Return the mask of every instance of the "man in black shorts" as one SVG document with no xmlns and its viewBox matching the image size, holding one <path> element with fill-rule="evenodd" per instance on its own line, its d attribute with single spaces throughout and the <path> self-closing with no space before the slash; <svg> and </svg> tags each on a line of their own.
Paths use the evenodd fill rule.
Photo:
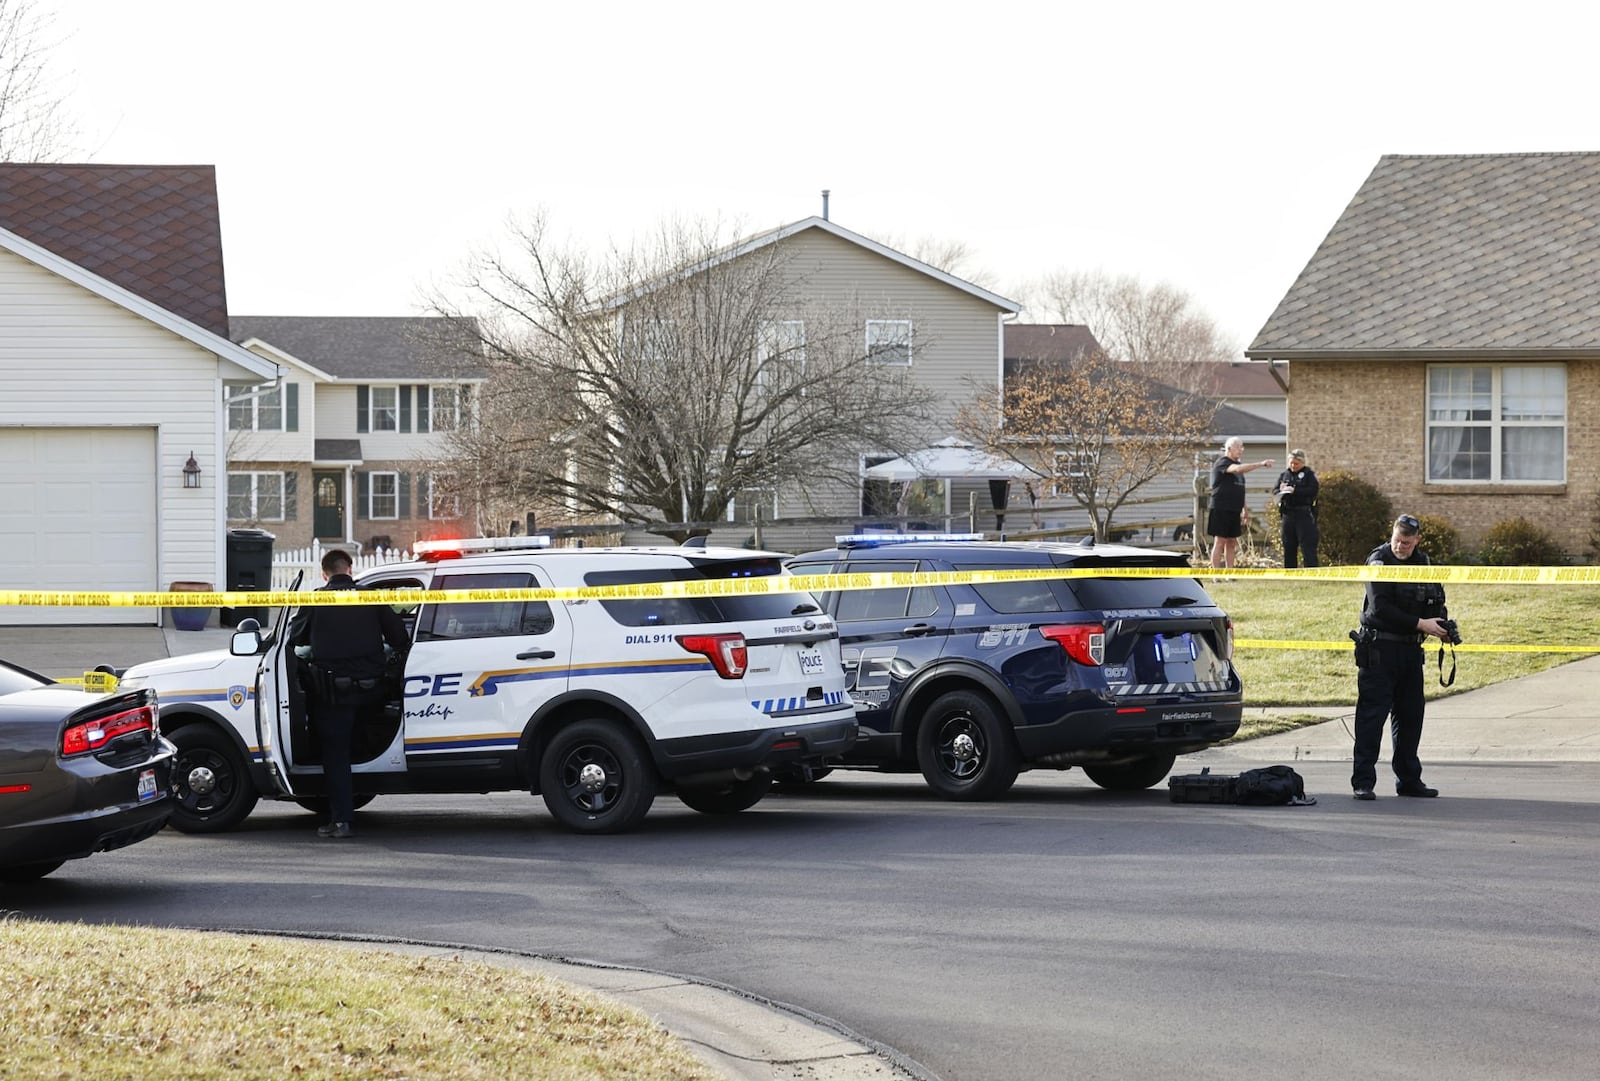
<svg viewBox="0 0 1600 1081">
<path fill-rule="evenodd" d="M 1232 568 L 1237 561 L 1238 539 L 1242 535 L 1245 509 L 1246 485 L 1243 475 L 1258 468 L 1269 468 L 1274 464 L 1271 459 L 1250 463 L 1242 462 L 1243 440 L 1235 435 L 1226 441 L 1223 454 L 1213 465 L 1211 471 L 1211 492 L 1206 531 L 1214 539 L 1209 563 L 1213 569 Z"/>
</svg>

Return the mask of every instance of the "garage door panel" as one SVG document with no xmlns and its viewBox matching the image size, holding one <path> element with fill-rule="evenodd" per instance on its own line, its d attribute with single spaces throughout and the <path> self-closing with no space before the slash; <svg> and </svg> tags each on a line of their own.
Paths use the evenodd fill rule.
<svg viewBox="0 0 1600 1081">
<path fill-rule="evenodd" d="M 146 428 L 108 429 L 0 429 L 0 498 L 8 512 L 0 518 L 0 586 L 28 589 L 137 590 L 155 586 L 158 568 L 156 432 Z M 158 615 L 150 609 L 41 608 L 0 607 L 0 624 L 69 623 L 155 623 Z"/>
</svg>

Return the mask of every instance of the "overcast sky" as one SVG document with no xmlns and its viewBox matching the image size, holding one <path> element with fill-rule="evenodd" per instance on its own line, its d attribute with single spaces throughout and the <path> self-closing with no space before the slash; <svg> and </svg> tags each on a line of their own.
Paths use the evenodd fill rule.
<svg viewBox="0 0 1600 1081">
<path fill-rule="evenodd" d="M 473 249 L 502 240 L 509 215 L 545 208 L 559 232 L 587 242 L 624 241 L 672 215 L 766 228 L 821 212 L 820 189 L 830 188 L 833 221 L 868 236 L 962 240 L 1003 295 L 1051 269 L 1105 270 L 1184 288 L 1242 348 L 1254 336 L 1381 154 L 1600 150 L 1594 67 L 1600 6 L 1580 3 L 1058 3 L 739 2 L 574 3 L 34 0 L 54 15 L 52 64 L 79 129 L 80 159 L 106 163 L 210 163 L 217 167 L 230 310 L 237 314 L 395 315 L 417 313 L 421 287 L 457 268 Z"/>
</svg>

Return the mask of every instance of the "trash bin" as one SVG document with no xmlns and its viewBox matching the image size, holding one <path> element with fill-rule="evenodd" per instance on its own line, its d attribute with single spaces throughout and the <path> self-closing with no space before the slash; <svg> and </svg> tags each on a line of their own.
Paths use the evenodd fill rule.
<svg viewBox="0 0 1600 1081">
<path fill-rule="evenodd" d="M 271 587 L 272 550 L 276 535 L 260 529 L 228 529 L 226 540 L 226 591 L 269 591 Z M 257 607 L 221 608 L 220 620 L 223 625 L 236 626 L 243 618 L 254 618 L 265 624 L 267 617 L 265 606 Z"/>
</svg>

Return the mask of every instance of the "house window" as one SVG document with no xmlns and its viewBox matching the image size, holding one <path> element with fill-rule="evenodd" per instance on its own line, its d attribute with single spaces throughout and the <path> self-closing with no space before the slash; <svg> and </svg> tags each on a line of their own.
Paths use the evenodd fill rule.
<svg viewBox="0 0 1600 1081">
<path fill-rule="evenodd" d="M 280 431 L 284 430 L 281 387 L 267 391 L 258 391 L 250 387 L 228 387 L 227 422 L 229 431 Z"/>
<path fill-rule="evenodd" d="M 461 389 L 458 385 L 435 385 L 430 388 L 429 407 L 429 417 L 431 430 L 435 432 L 453 431 L 460 427 Z"/>
<path fill-rule="evenodd" d="M 398 472 L 372 472 L 369 476 L 369 499 L 368 518 L 373 519 L 398 519 L 399 487 Z"/>
<path fill-rule="evenodd" d="M 1566 369 L 1560 365 L 1508 365 L 1500 366 L 1430 365 L 1428 370 L 1427 433 L 1429 482 L 1564 482 L 1565 476 Z"/>
<path fill-rule="evenodd" d="M 762 326 L 758 348 L 758 385 L 764 392 L 768 389 L 800 381 L 803 377 L 806 358 L 804 321 L 795 320 L 766 323 Z"/>
<path fill-rule="evenodd" d="M 866 349 L 869 363 L 889 365 L 908 366 L 912 360 L 912 322 L 908 320 L 867 320 L 866 325 Z"/>
<path fill-rule="evenodd" d="M 459 497 L 454 490 L 454 477 L 446 474 L 427 474 L 426 479 L 426 493 L 428 512 L 428 518 L 436 520 L 456 519 L 460 517 Z"/>
<path fill-rule="evenodd" d="M 284 519 L 284 474 L 280 472 L 230 472 L 227 479 L 228 489 L 227 517 L 232 520 L 265 520 L 280 521 Z"/>
<path fill-rule="evenodd" d="M 727 521 L 732 522 L 748 523 L 759 519 L 769 523 L 777 517 L 777 504 L 776 489 L 768 487 L 750 487 L 740 489 L 733 499 L 729 501 L 727 512 Z"/>
<path fill-rule="evenodd" d="M 395 386 L 372 386 L 370 390 L 370 430 L 374 432 L 399 430 L 399 388 Z"/>
</svg>

